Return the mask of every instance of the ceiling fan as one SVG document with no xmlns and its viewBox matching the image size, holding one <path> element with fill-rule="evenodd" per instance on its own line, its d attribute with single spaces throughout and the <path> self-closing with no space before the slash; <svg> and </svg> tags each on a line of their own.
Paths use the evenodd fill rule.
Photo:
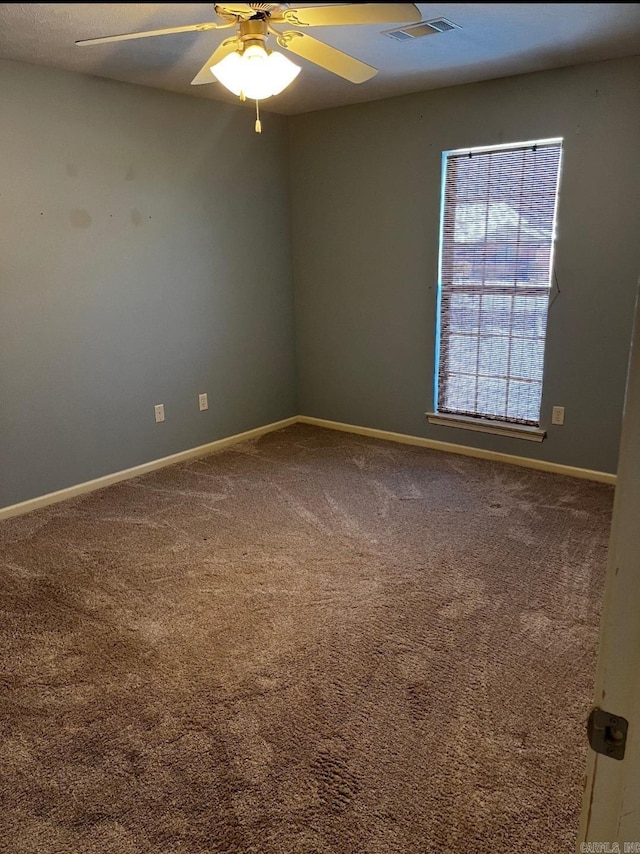
<svg viewBox="0 0 640 854">
<path fill-rule="evenodd" d="M 353 83 L 363 83 L 376 75 L 377 69 L 299 30 L 279 29 L 284 25 L 298 28 L 417 22 L 422 19 L 416 5 L 405 3 L 360 3 L 339 5 L 291 7 L 287 4 L 266 3 L 244 4 L 222 3 L 213 6 L 221 22 L 207 22 L 164 29 L 79 40 L 76 45 L 92 45 L 187 32 L 200 32 L 237 27 L 237 33 L 221 43 L 190 83 L 197 85 L 210 83 L 217 79 L 243 100 L 249 98 L 256 101 L 280 93 L 296 77 L 301 69 L 281 54 L 266 49 L 267 35 L 274 36 L 278 46 Z M 255 130 L 261 130 L 258 117 Z"/>
</svg>

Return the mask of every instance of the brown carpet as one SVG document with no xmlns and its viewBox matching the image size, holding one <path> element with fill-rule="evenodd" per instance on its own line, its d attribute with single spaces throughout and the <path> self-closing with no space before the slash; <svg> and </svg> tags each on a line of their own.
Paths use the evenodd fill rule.
<svg viewBox="0 0 640 854">
<path fill-rule="evenodd" d="M 0 524 L 0 799 L 0 850 L 14 854 L 416 854 L 506 854 L 574 851 L 586 750 L 584 723 L 589 706 L 612 496 L 607 486 L 298 425 L 206 458 L 173 467 Z"/>
</svg>

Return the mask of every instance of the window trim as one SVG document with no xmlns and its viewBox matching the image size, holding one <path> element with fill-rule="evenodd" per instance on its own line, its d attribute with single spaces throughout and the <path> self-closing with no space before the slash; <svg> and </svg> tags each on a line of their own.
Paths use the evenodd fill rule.
<svg viewBox="0 0 640 854">
<path fill-rule="evenodd" d="M 537 442 L 542 442 L 546 436 L 546 431 L 538 427 L 494 420 L 471 416 L 467 416 L 449 413 L 427 412 L 426 416 L 429 423 L 435 425 L 469 430 Z"/>
<path fill-rule="evenodd" d="M 479 152 L 506 150 L 531 146 L 541 147 L 555 145 L 560 145 L 560 160 L 556 190 L 550 260 L 550 278 L 552 282 L 555 257 L 557 234 L 557 218 L 564 146 L 564 138 L 559 136 L 516 143 L 506 143 L 444 150 L 441 154 L 441 175 L 440 216 L 438 236 L 438 259 L 436 293 L 435 332 L 435 349 L 433 383 L 433 412 L 425 413 L 429 423 L 446 426 L 542 442 L 547 432 L 540 427 L 540 422 L 535 426 L 488 419 L 481 416 L 471 416 L 438 411 L 441 345 L 442 265 L 442 249 L 444 233 L 446 178 L 447 165 L 449 156 Z M 541 387 L 544 391 L 544 373 Z"/>
</svg>

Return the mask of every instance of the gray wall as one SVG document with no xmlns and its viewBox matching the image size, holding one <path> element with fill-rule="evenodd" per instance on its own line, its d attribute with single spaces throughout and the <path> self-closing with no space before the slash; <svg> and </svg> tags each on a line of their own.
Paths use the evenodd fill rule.
<svg viewBox="0 0 640 854">
<path fill-rule="evenodd" d="M 299 413 L 608 471 L 615 471 L 634 293 L 640 258 L 637 152 L 640 148 L 639 59 L 631 59 L 571 68 L 299 116 L 288 120 L 269 114 L 262 136 L 254 135 L 250 110 L 6 61 L 0 67 L 0 507 L 94 478 Z M 566 138 L 556 265 L 561 291 L 550 312 L 543 417 L 550 434 L 542 445 L 427 425 L 424 412 L 431 408 L 441 150 L 558 135 Z M 295 392 L 291 265 L 290 164 L 299 402 Z M 566 405 L 566 427 L 549 427 L 551 404 Z M 154 424 L 153 404 L 165 403 L 167 422 Z M 197 393 L 209 393 L 210 411 L 198 412 Z"/>
<path fill-rule="evenodd" d="M 108 81 L 2 61 L 0 79 L 0 507 L 129 467 L 295 414 L 287 120 L 270 114 L 263 120 L 264 134 L 256 136 L 250 110 Z M 211 409 L 200 414 L 196 403 L 198 392 L 208 392 Z M 167 422 L 155 425 L 153 406 L 164 402 Z"/>
<path fill-rule="evenodd" d="M 299 410 L 303 414 L 610 472 L 616 467 L 635 290 L 640 262 L 640 59 L 631 58 L 447 89 L 294 117 L 290 122 Z M 556 264 L 560 293 L 550 308 L 542 418 L 549 435 L 542 444 L 428 425 L 423 413 L 433 408 L 434 338 L 441 166 L 442 150 L 553 137 L 564 137 L 564 160 L 560 194 Z M 566 406 L 565 427 L 550 426 L 551 405 Z"/>
</svg>

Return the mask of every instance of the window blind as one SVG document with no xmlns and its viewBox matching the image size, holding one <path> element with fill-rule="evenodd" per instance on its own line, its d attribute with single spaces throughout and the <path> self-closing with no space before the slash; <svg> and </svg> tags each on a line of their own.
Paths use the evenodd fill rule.
<svg viewBox="0 0 640 854">
<path fill-rule="evenodd" d="M 561 140 L 468 152 L 453 152 L 446 154 L 440 254 L 438 383 L 437 406 L 439 412 L 481 417 L 528 425 L 539 425 L 546 327 L 561 149 Z"/>
</svg>

